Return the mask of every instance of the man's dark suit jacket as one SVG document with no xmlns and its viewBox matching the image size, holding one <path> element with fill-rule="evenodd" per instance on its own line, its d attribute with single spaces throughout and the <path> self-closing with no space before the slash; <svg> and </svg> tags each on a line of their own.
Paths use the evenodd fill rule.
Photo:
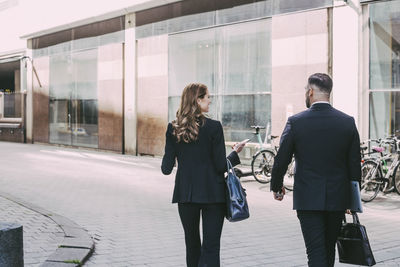
<svg viewBox="0 0 400 267">
<path fill-rule="evenodd" d="M 353 118 L 337 110 L 327 103 L 315 103 L 308 109 L 289 118 L 281 137 L 280 147 L 274 162 L 271 181 L 271 190 L 277 193 L 282 187 L 283 179 L 293 155 L 295 156 L 295 169 L 293 199 L 293 209 L 298 210 L 316 210 L 339 211 L 349 208 L 350 180 L 360 181 L 361 173 L 360 143 L 357 129 Z"/>
<path fill-rule="evenodd" d="M 163 173 L 167 175 L 171 173 L 177 158 L 178 163 L 172 203 L 221 203 L 225 202 L 225 190 L 224 173 L 227 169 L 226 152 L 222 126 L 220 122 L 206 118 L 204 125 L 200 128 L 198 138 L 195 142 L 187 143 L 178 141 L 172 133 L 172 123 L 168 124 L 166 135 L 165 153 L 163 157 L 161 169 Z M 234 167 L 241 162 L 237 154 L 234 150 L 228 157 Z"/>
</svg>

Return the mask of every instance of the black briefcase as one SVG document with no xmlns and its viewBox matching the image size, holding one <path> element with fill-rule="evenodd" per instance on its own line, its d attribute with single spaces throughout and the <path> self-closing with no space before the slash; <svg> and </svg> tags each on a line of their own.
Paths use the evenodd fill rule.
<svg viewBox="0 0 400 267">
<path fill-rule="evenodd" d="M 353 223 L 347 223 L 345 217 L 344 219 L 339 236 L 337 242 L 337 246 L 339 254 L 339 261 L 342 263 L 353 264 L 367 266 L 372 266 L 376 264 L 369 242 L 366 230 L 364 226 L 360 224 L 358 217 L 356 213 L 352 213 L 353 219 Z"/>
</svg>

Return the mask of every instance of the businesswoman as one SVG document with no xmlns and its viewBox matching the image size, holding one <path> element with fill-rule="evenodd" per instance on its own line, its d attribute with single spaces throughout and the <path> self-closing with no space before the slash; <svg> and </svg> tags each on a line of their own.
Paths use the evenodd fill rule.
<svg viewBox="0 0 400 267">
<path fill-rule="evenodd" d="M 220 241 L 226 208 L 225 201 L 224 173 L 227 169 L 225 145 L 221 122 L 205 117 L 204 113 L 208 112 L 211 101 L 209 95 L 207 87 L 199 83 L 191 83 L 184 88 L 181 98 L 180 106 L 176 114 L 176 119 L 167 126 L 165 151 L 161 168 L 164 175 L 171 174 L 176 158 L 178 163 L 172 202 L 178 204 L 178 210 L 185 234 L 186 254 L 187 267 L 196 267 L 200 266 L 215 267 L 220 266 Z M 244 145 L 235 147 L 233 152 L 228 157 L 233 166 L 240 163 L 238 155 Z M 199 228 L 201 214 L 202 219 L 203 235 L 203 241 L 201 244 Z"/>
</svg>

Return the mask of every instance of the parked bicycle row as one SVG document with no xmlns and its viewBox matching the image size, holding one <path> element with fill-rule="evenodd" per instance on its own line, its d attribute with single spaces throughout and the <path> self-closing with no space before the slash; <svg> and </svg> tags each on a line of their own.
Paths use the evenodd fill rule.
<svg viewBox="0 0 400 267">
<path fill-rule="evenodd" d="M 379 192 L 386 194 L 394 192 L 400 193 L 400 173 L 399 169 L 400 161 L 400 141 L 396 136 L 392 136 L 382 139 L 372 139 L 365 141 L 360 144 L 361 154 L 362 173 L 361 184 L 361 197 L 364 202 L 368 202 L 375 199 Z M 234 168 L 238 177 L 253 176 L 255 180 L 263 184 L 269 183 L 271 178 L 271 173 L 275 157 L 278 151 L 279 146 L 275 144 L 275 140 L 279 136 L 267 136 L 271 141 L 271 145 L 267 147 L 261 137 L 260 130 L 266 128 L 263 126 L 251 126 L 255 131 L 250 139 L 245 140 L 245 142 L 256 139 L 258 143 L 258 147 L 252 158 L 250 172 L 245 172 L 238 168 Z M 284 182 L 285 188 L 290 191 L 293 190 L 295 166 L 294 157 L 288 168 Z"/>
<path fill-rule="evenodd" d="M 382 139 L 371 139 L 361 143 L 362 169 L 361 193 L 361 197 L 364 202 L 368 202 L 375 199 L 379 192 L 385 194 L 393 192 L 400 194 L 400 173 L 399 169 L 400 161 L 400 141 L 396 136 L 392 136 Z"/>
</svg>

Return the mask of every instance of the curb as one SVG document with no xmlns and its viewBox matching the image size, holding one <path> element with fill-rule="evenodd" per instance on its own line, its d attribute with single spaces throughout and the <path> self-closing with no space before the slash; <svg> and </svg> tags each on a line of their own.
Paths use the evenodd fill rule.
<svg viewBox="0 0 400 267">
<path fill-rule="evenodd" d="M 18 204 L 53 220 L 64 232 L 64 239 L 53 254 L 50 255 L 44 263 L 39 266 L 42 267 L 63 267 L 61 266 L 69 267 L 82 266 L 85 262 L 92 254 L 94 252 L 95 246 L 94 242 L 86 230 L 71 220 L 58 214 L 53 213 L 35 205 L 3 192 L 0 192 L 0 196 Z"/>
</svg>

